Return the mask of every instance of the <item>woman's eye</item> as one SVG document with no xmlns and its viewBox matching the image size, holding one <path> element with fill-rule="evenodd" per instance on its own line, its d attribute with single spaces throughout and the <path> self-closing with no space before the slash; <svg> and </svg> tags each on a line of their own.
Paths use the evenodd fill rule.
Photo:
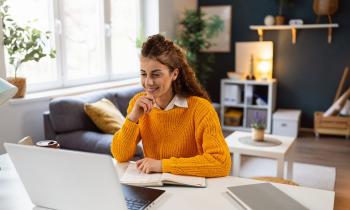
<svg viewBox="0 0 350 210">
<path fill-rule="evenodd" d="M 146 77 L 146 74 L 142 73 L 140 74 L 142 77 Z"/>
<path fill-rule="evenodd" d="M 161 75 L 159 74 L 154 74 L 151 76 L 155 77 L 159 77 Z"/>
</svg>

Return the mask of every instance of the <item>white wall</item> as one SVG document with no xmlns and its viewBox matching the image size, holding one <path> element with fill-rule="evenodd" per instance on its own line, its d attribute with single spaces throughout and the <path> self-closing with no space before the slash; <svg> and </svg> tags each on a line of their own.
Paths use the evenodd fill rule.
<svg viewBox="0 0 350 210">
<path fill-rule="evenodd" d="M 20 139 L 26 136 L 30 136 L 37 140 L 44 140 L 44 134 L 42 113 L 48 109 L 49 99 L 39 101 L 22 103 L 18 104 L 10 104 L 9 102 L 1 106 L 0 107 L 0 154 L 4 153 L 3 142 L 16 142 Z M 154 14 L 148 18 L 149 24 L 153 24 L 147 34 L 157 33 L 158 32 L 166 32 L 166 36 L 173 39 L 175 36 L 175 32 L 179 17 L 183 12 L 187 8 L 195 9 L 197 4 L 197 0 L 158 0 L 153 0 L 150 2 L 145 0 L 148 4 L 146 7 L 148 11 L 154 11 L 159 9 L 159 16 Z M 3 76 L 4 66 L 2 61 L 3 57 L 3 48 L 0 44 L 0 76 Z M 0 34 L 0 40 L 2 40 L 2 34 Z"/>
<path fill-rule="evenodd" d="M 26 136 L 30 136 L 37 140 L 44 140 L 43 122 L 42 113 L 48 109 L 48 104 L 49 100 L 33 102 L 29 102 L 17 104 L 11 104 L 8 102 L 0 106 L 0 154 L 4 153 L 5 151 L 3 147 L 3 142 L 17 142 L 22 138 Z"/>
<path fill-rule="evenodd" d="M 179 21 L 182 16 L 184 11 L 187 9 L 196 9 L 197 5 L 197 0 L 159 0 L 159 32 L 165 32 L 167 37 L 173 40 L 176 36 L 176 31 L 178 24 Z"/>
</svg>

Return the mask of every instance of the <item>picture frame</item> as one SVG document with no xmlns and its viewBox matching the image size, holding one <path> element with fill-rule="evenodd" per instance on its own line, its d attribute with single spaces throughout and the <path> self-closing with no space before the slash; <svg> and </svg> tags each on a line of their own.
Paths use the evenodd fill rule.
<svg viewBox="0 0 350 210">
<path fill-rule="evenodd" d="M 205 14 L 203 19 L 206 19 L 212 16 L 216 15 L 220 17 L 223 21 L 224 23 L 224 30 L 220 32 L 219 32 L 218 36 L 214 37 L 210 39 L 210 42 L 214 44 L 208 48 L 200 51 L 203 52 L 214 52 L 223 53 L 230 52 L 231 50 L 231 33 L 232 11 L 232 6 L 230 5 L 216 5 L 214 6 L 200 6 L 200 11 Z"/>
</svg>

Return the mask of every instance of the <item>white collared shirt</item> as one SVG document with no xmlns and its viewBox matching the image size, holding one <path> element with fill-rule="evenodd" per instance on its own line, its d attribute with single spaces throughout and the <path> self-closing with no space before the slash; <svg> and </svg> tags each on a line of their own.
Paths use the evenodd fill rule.
<svg viewBox="0 0 350 210">
<path fill-rule="evenodd" d="M 175 95 L 171 101 L 169 103 L 164 110 L 165 111 L 171 110 L 172 109 L 176 106 L 177 107 L 188 108 L 187 98 L 186 100 L 186 98 L 176 94 Z M 154 107 L 161 109 L 155 102 Z"/>
</svg>

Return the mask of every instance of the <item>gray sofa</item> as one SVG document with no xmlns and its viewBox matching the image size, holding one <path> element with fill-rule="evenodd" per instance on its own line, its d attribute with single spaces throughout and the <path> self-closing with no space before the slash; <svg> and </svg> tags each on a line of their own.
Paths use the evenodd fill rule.
<svg viewBox="0 0 350 210">
<path fill-rule="evenodd" d="M 135 94 L 143 90 L 141 86 L 137 85 L 129 86 L 112 89 L 97 91 L 89 93 L 77 95 L 56 98 L 51 101 L 49 105 L 49 111 L 44 112 L 43 116 L 44 120 L 44 131 L 46 139 L 53 139 L 59 142 L 61 148 L 75 150 L 98 153 L 110 154 L 110 146 L 112 139 L 112 135 L 103 133 L 99 130 L 85 113 L 84 110 L 84 104 L 95 102 L 103 98 L 106 98 L 113 102 L 120 111 L 126 116 L 127 109 L 129 101 Z M 137 156 L 142 156 L 142 150 L 138 148 Z"/>
</svg>

